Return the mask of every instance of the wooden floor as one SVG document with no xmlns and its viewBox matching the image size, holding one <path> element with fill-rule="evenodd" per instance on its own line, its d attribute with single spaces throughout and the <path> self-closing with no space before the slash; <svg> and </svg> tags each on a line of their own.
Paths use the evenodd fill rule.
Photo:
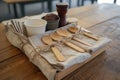
<svg viewBox="0 0 120 80">
<path fill-rule="evenodd" d="M 120 44 L 120 27 L 119 20 L 120 22 L 120 17 L 118 17 L 117 21 L 116 18 L 100 24 L 93 26 L 95 27 L 87 28 L 97 34 L 106 36 L 111 38 L 112 40 L 108 49 L 104 53 L 100 55 L 90 62 L 80 68 L 74 72 L 63 79 L 64 80 L 120 80 Z M 0 26 L 0 80 L 47 80 L 40 70 L 32 64 L 24 54 L 24 53 L 19 50 L 11 45 L 7 40 L 5 36 L 5 28 L 1 23 Z M 116 21 L 117 23 L 118 25 L 116 25 Z"/>
</svg>

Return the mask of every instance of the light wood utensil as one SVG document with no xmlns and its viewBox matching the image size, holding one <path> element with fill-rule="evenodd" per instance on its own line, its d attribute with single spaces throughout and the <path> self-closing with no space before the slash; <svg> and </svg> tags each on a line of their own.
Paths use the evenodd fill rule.
<svg viewBox="0 0 120 80">
<path fill-rule="evenodd" d="M 69 27 L 68 30 L 69 32 L 74 33 L 78 32 L 78 28 L 74 27 Z"/>
<path fill-rule="evenodd" d="M 61 36 L 66 37 L 70 35 L 70 33 L 63 29 L 59 29 L 55 32 Z"/>
<path fill-rule="evenodd" d="M 62 62 L 65 61 L 65 58 L 62 54 L 57 47 L 53 46 L 55 47 L 51 47 L 51 49 L 53 52 L 58 61 Z M 50 45 L 54 42 L 53 41 L 50 36 L 46 35 L 47 36 L 44 36 L 43 35 L 42 40 L 45 44 Z"/>
<path fill-rule="evenodd" d="M 83 44 L 88 46 L 92 46 L 92 45 L 86 42 L 75 37 L 72 38 L 72 39 Z M 78 28 L 74 27 L 70 27 L 69 26 L 68 31 L 72 33 L 77 33 L 78 32 Z"/>
<path fill-rule="evenodd" d="M 53 43 L 52 39 L 47 35 L 46 35 L 42 37 L 42 40 L 45 44 L 50 45 Z"/>
<path fill-rule="evenodd" d="M 86 42 L 75 37 L 72 38 L 72 39 L 83 44 L 88 46 L 92 46 L 92 45 Z M 74 33 L 78 32 L 78 28 L 74 27 L 69 27 L 68 30 L 69 32 Z"/>
<path fill-rule="evenodd" d="M 74 44 L 70 42 L 66 41 L 64 41 L 65 46 L 66 45 L 79 52 L 85 52 L 85 50 L 81 48 L 78 46 L 77 46 Z"/>
<path fill-rule="evenodd" d="M 73 37 L 72 39 L 83 44 L 88 46 L 92 46 L 92 45 L 84 41 L 79 39 L 80 38 Z"/>
<path fill-rule="evenodd" d="M 94 35 L 93 35 L 90 33 L 85 32 L 85 33 L 82 34 L 84 35 L 97 41 L 100 39 L 96 36 Z"/>
<path fill-rule="evenodd" d="M 90 33 L 84 32 L 83 35 L 84 35 L 97 41 L 100 39 L 96 36 Z M 69 27 L 68 30 L 69 31 L 73 33 L 76 33 L 78 30 L 78 28 L 74 27 Z"/>
<path fill-rule="evenodd" d="M 76 45 L 72 43 L 67 41 L 63 41 L 64 44 L 73 49 L 79 52 L 85 52 L 85 50 L 84 49 L 79 47 Z M 69 36 L 70 33 L 65 30 L 61 29 L 58 31 L 55 32 L 58 34 L 58 35 L 66 37 Z"/>
<path fill-rule="evenodd" d="M 57 41 L 61 41 L 61 40 L 63 37 L 59 35 L 55 32 L 54 32 L 50 34 L 50 36 L 53 40 Z"/>
</svg>

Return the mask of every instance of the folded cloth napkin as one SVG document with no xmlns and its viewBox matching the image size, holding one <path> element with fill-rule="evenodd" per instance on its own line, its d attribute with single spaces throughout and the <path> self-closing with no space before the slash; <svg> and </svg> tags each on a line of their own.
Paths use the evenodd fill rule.
<svg viewBox="0 0 120 80">
<path fill-rule="evenodd" d="M 56 47 L 60 48 L 61 52 L 65 58 L 66 60 L 63 62 L 59 62 L 54 55 L 51 50 L 43 52 L 40 52 L 41 49 L 39 48 L 42 46 L 44 46 L 44 44 L 41 40 L 41 37 L 44 35 L 37 35 L 39 36 L 35 36 L 29 37 L 29 40 L 32 45 L 41 56 L 47 60 L 50 64 L 56 68 L 56 69 L 61 70 L 65 69 L 73 65 L 84 61 L 90 57 L 91 55 L 88 53 L 80 53 L 66 46 L 61 44 L 62 45 L 60 45 Z"/>
<path fill-rule="evenodd" d="M 44 52 L 45 51 L 41 52 L 40 52 L 43 45 L 43 47 L 45 46 L 43 42 L 41 40 L 41 36 L 42 38 L 43 34 L 40 35 L 36 35 L 36 36 L 29 37 L 29 40 L 32 45 L 41 56 L 46 59 L 49 63 L 55 67 L 55 68 L 60 70 L 65 69 L 77 63 L 83 62 L 84 61 L 90 57 L 91 55 L 88 53 L 87 52 L 92 52 L 90 53 L 94 52 L 107 44 L 111 41 L 109 38 L 101 37 L 100 36 L 98 41 L 97 41 L 85 36 L 81 34 L 80 34 L 76 37 L 84 41 L 86 41 L 86 42 L 91 44 L 93 46 L 87 46 L 78 42 L 74 41 L 75 40 L 70 40 L 70 42 L 74 43 L 74 44 L 79 46 L 83 48 L 87 51 L 86 53 L 80 53 L 64 45 L 60 44 L 59 43 L 58 49 L 60 46 L 61 50 L 61 51 L 64 56 L 66 60 L 67 61 L 61 62 L 57 61 L 57 60 L 51 50 Z M 67 29 L 68 27 L 75 26 L 74 24 L 69 24 L 71 25 L 68 25 L 64 27 L 61 28 L 63 29 Z M 51 31 L 44 33 L 44 35 L 49 35 L 50 33 L 55 31 L 56 30 L 52 31 Z M 82 29 L 85 31 L 90 32 L 90 31 L 85 30 L 87 29 Z"/>
<path fill-rule="evenodd" d="M 37 53 L 33 47 L 32 48 L 31 44 L 29 44 L 28 38 L 24 35 L 17 32 L 13 32 L 10 27 L 11 26 L 6 27 L 9 29 L 7 29 L 8 31 L 6 33 L 7 38 L 10 43 L 21 50 L 22 50 L 32 63 L 36 65 L 42 72 L 47 78 L 49 80 L 54 80 L 56 72 L 57 72 L 57 69 L 53 68 L 46 60 L 42 58 L 39 54 L 37 56 Z M 33 58 L 34 56 L 34 60 Z"/>
</svg>

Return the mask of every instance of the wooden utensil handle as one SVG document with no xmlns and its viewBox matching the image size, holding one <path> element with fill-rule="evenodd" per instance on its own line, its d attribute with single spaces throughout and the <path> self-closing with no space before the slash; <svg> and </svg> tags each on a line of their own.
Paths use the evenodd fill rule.
<svg viewBox="0 0 120 80">
<path fill-rule="evenodd" d="M 100 39 L 96 36 L 89 33 L 83 33 L 84 35 L 93 39 L 97 41 Z"/>
<path fill-rule="evenodd" d="M 51 49 L 56 57 L 58 61 L 62 62 L 65 61 L 65 58 L 62 54 L 57 47 L 51 47 Z"/>
<path fill-rule="evenodd" d="M 84 41 L 79 39 L 79 38 L 74 37 L 73 40 L 74 40 L 83 44 L 87 45 L 88 46 L 92 46 L 92 45 Z"/>
<path fill-rule="evenodd" d="M 64 44 L 70 47 L 79 52 L 85 52 L 85 50 L 77 46 L 70 42 L 66 42 L 68 41 L 64 42 Z"/>
</svg>

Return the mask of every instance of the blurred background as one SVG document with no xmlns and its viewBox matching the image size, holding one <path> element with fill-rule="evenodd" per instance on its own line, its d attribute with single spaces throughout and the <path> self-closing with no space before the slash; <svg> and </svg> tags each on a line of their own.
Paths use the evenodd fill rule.
<svg viewBox="0 0 120 80">
<path fill-rule="evenodd" d="M 94 4 L 108 3 L 120 5 L 120 0 L 0 0 L 0 21 L 11 19 L 13 18 L 17 18 L 25 16 L 35 15 L 39 14 L 43 12 L 48 12 L 55 11 L 56 9 L 56 3 L 61 2 L 68 2 L 70 4 L 69 7 L 70 8 L 81 6 L 89 5 Z"/>
</svg>

